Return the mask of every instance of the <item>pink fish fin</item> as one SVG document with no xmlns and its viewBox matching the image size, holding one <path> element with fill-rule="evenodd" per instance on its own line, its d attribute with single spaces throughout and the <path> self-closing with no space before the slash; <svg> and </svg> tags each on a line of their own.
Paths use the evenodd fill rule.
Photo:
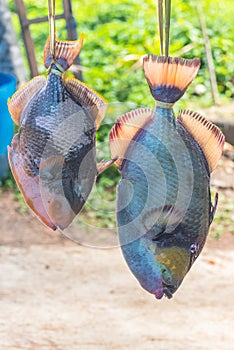
<svg viewBox="0 0 234 350">
<path fill-rule="evenodd" d="M 107 105 L 107 101 L 95 91 L 87 85 L 83 83 L 76 79 L 64 79 L 64 84 L 67 89 L 81 106 L 87 108 L 90 112 L 96 123 L 96 129 L 98 129 L 104 117 L 106 111 Z"/>
<path fill-rule="evenodd" d="M 114 163 L 116 162 L 117 158 L 117 157 L 114 158 L 107 161 L 102 161 L 97 164 L 97 175 L 99 175 L 107 169 Z"/>
<path fill-rule="evenodd" d="M 151 55 L 147 55 L 143 60 L 144 73 L 152 94 L 155 100 L 166 103 L 174 103 L 183 96 L 184 93 L 195 77 L 199 69 L 200 65 L 200 60 L 196 58 L 189 60 L 181 58 L 176 58 L 161 56 Z"/>
<path fill-rule="evenodd" d="M 199 114 L 188 110 L 183 110 L 185 111 L 180 111 L 178 117 L 178 121 L 182 123 L 185 128 L 186 128 L 201 147 L 209 165 L 210 173 L 216 168 L 218 161 L 221 157 L 225 139 L 224 135 L 218 127 L 209 121 Z"/>
<path fill-rule="evenodd" d="M 214 204 L 211 204 L 210 217 L 210 224 L 211 224 L 214 218 L 216 212 L 218 201 L 218 194 L 216 191 L 214 202 Z"/>
<path fill-rule="evenodd" d="M 8 148 L 8 154 L 9 162 L 12 173 L 19 188 L 23 196 L 26 203 L 36 216 L 38 218 L 46 225 L 52 229 L 56 231 L 56 227 L 49 217 L 45 209 L 42 201 L 40 188 L 39 183 L 39 176 L 29 176 L 25 171 L 23 166 L 24 162 L 24 158 L 17 150 L 17 135 L 15 135 L 12 141 L 12 146 Z"/>
<path fill-rule="evenodd" d="M 117 160 L 115 163 L 118 168 L 120 168 L 126 152 L 128 148 L 131 141 L 144 126 L 151 119 L 153 114 L 153 110 L 149 108 L 140 108 L 133 111 L 127 113 L 121 116 L 115 123 L 110 132 L 110 145 L 111 155 L 112 159 L 117 158 Z"/>
<path fill-rule="evenodd" d="M 80 37 L 78 40 L 72 41 L 65 41 L 56 39 L 54 47 L 55 47 L 55 57 L 53 58 L 50 52 L 50 38 L 47 39 L 44 49 L 44 64 L 47 69 L 50 68 L 51 64 L 53 63 L 57 63 L 61 69 L 63 71 L 67 70 L 73 63 L 74 61 L 81 51 L 84 38 L 84 36 L 82 33 Z"/>
<path fill-rule="evenodd" d="M 13 95 L 11 99 L 8 100 L 8 108 L 14 122 L 18 125 L 20 125 L 20 121 L 22 113 L 23 110 L 28 103 L 37 92 L 46 85 L 46 78 L 43 76 L 37 76 L 30 81 L 24 85 Z"/>
</svg>

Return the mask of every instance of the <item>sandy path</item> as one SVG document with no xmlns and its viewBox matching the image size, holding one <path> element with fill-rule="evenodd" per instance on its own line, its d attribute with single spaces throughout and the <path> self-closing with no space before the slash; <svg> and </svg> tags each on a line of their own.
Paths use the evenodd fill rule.
<svg viewBox="0 0 234 350">
<path fill-rule="evenodd" d="M 33 245 L 18 247 L 7 245 L 0 247 L 0 262 L 1 266 L 0 283 L 0 350 L 22 349 L 27 350 L 98 350 L 111 349 L 168 350 L 172 349 L 181 350 L 189 349 L 196 350 L 234 350 L 233 295 L 234 251 L 206 248 L 180 288 L 172 300 L 165 299 L 158 301 L 140 288 L 137 282 L 128 270 L 118 249 L 106 250 L 97 250 L 69 244 L 55 244 L 53 245 Z"/>
</svg>

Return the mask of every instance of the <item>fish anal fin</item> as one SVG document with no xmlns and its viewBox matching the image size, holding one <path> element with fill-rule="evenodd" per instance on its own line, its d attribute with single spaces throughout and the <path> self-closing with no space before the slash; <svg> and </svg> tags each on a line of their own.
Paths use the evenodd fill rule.
<svg viewBox="0 0 234 350">
<path fill-rule="evenodd" d="M 157 101 L 168 103 L 174 103 L 181 98 L 184 93 L 195 77 L 199 69 L 200 65 L 200 60 L 196 58 L 188 60 L 186 59 L 152 55 L 147 55 L 149 56 L 144 57 L 143 62 L 144 73 L 149 86 L 153 97 Z"/>
<path fill-rule="evenodd" d="M 96 125 L 97 130 L 98 129 L 104 117 L 106 111 L 107 105 L 107 101 L 102 97 L 95 91 L 87 85 L 74 78 L 72 79 L 68 78 L 70 79 L 64 79 L 64 84 L 67 89 L 72 95 L 77 102 L 78 103 L 83 107 L 87 108 L 90 113 L 95 121 Z"/>
<path fill-rule="evenodd" d="M 50 67 L 54 60 L 65 70 L 67 70 L 73 63 L 76 58 L 79 54 L 82 48 L 84 37 L 82 33 L 80 37 L 78 40 L 72 41 L 65 41 L 57 39 L 56 38 L 54 46 L 55 48 L 55 57 L 53 58 L 50 52 L 50 38 L 47 39 L 44 49 L 44 64 L 47 69 Z"/>
<path fill-rule="evenodd" d="M 210 219 L 209 223 L 211 224 L 214 218 L 216 211 L 218 203 L 218 194 L 216 191 L 214 202 L 214 204 L 211 204 L 210 215 Z"/>
<path fill-rule="evenodd" d="M 18 125 L 20 125 L 20 118 L 23 110 L 27 104 L 32 98 L 46 83 L 46 78 L 43 76 L 37 76 L 30 81 L 24 85 L 13 95 L 11 99 L 8 100 L 8 108 L 12 118 L 14 122 Z"/>
<path fill-rule="evenodd" d="M 152 117 L 153 113 L 153 110 L 149 108 L 140 108 L 133 111 L 127 113 L 121 116 L 115 123 L 110 132 L 110 142 L 111 158 L 117 158 L 117 161 L 115 163 L 118 168 L 121 166 L 124 156 L 131 141 L 144 126 Z"/>
<path fill-rule="evenodd" d="M 214 170 L 221 156 L 224 144 L 225 138 L 223 134 L 219 128 L 211 122 L 204 117 L 197 113 L 188 110 L 184 110 L 179 113 L 178 117 L 178 121 L 180 121 L 193 137 L 201 147 L 209 165 L 210 173 Z"/>
</svg>

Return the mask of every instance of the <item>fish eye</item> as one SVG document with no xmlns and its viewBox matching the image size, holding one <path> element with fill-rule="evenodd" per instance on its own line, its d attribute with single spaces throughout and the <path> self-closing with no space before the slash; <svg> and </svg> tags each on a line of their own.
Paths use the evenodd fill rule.
<svg viewBox="0 0 234 350">
<path fill-rule="evenodd" d="M 191 245 L 189 249 L 192 255 L 193 254 L 197 253 L 199 247 L 198 244 L 194 243 L 192 244 Z"/>
<path fill-rule="evenodd" d="M 193 243 L 192 245 L 191 243 L 189 250 L 191 254 L 190 258 L 189 267 L 188 265 L 188 270 L 190 269 L 192 265 L 196 258 L 197 258 L 198 254 L 197 254 L 199 249 L 199 245 L 197 243 Z"/>
</svg>

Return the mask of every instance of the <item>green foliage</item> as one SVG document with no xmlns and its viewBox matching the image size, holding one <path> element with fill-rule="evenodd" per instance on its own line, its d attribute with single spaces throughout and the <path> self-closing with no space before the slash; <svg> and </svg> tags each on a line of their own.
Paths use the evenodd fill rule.
<svg viewBox="0 0 234 350">
<path fill-rule="evenodd" d="M 15 182 L 13 181 L 13 177 L 11 173 L 10 174 L 10 170 L 9 173 L 7 177 L 0 179 L 0 194 L 2 189 L 7 190 L 8 190 L 16 192 L 18 191 L 18 189 Z"/>
<path fill-rule="evenodd" d="M 111 102 L 119 101 L 123 102 L 127 101 L 134 102 L 140 105 L 153 105 L 152 99 L 148 92 L 147 86 L 141 69 L 132 70 L 132 65 L 147 53 L 154 53 L 159 54 L 159 40 L 157 28 L 156 9 L 156 1 L 148 0 L 143 1 L 139 0 L 132 2 L 128 0 L 111 0 L 107 2 L 100 0 L 82 1 L 72 3 L 74 15 L 78 25 L 78 31 L 85 34 L 84 46 L 81 54 L 82 64 L 85 68 L 84 77 L 86 82 L 102 94 Z M 234 34 L 232 26 L 234 14 L 234 8 L 231 0 L 225 0 L 221 2 L 217 0 L 209 1 L 200 0 L 205 17 L 214 58 L 217 76 L 219 91 L 229 97 L 234 94 L 233 79 L 233 70 L 234 52 L 233 48 Z M 196 8 L 196 1 L 185 1 L 173 0 L 172 5 L 171 36 L 171 45 L 170 52 L 172 56 L 181 55 L 186 58 L 200 57 L 202 63 L 197 82 L 204 84 L 208 91 L 210 90 L 203 38 Z M 31 25 L 32 35 L 35 45 L 40 71 L 45 73 L 43 65 L 43 47 L 48 34 L 48 23 Z M 28 18 L 33 18 L 47 15 L 47 0 L 24 0 L 27 7 Z M 58 37 L 66 38 L 65 20 L 59 20 L 56 24 Z M 17 17 L 14 13 L 13 20 L 19 37 L 19 41 L 23 49 Z M 62 13 L 62 1 L 56 1 L 56 14 Z M 10 8 L 14 11 L 13 0 L 9 0 Z M 187 95 L 187 100 L 193 92 L 192 86 Z"/>
<path fill-rule="evenodd" d="M 129 0 L 111 0 L 104 2 L 100 0 L 92 0 L 88 2 L 84 0 L 72 2 L 74 15 L 78 25 L 78 33 L 85 33 L 85 40 L 81 56 L 81 61 L 84 68 L 83 74 L 85 82 L 105 97 L 110 103 L 119 102 L 123 104 L 113 109 L 111 104 L 105 119 L 105 124 L 100 129 L 97 136 L 98 159 L 109 159 L 108 133 L 115 119 L 124 111 L 141 106 L 154 107 L 154 102 L 151 96 L 141 68 L 134 68 L 145 53 L 159 54 L 159 39 L 157 27 L 156 6 L 156 0 L 137 0 L 133 2 Z M 196 97 L 196 105 L 210 103 L 211 99 L 208 73 L 203 39 L 196 8 L 196 1 L 174 0 L 172 4 L 171 37 L 170 55 L 175 56 L 182 56 L 186 58 L 199 57 L 201 61 L 201 68 L 195 82 L 184 96 L 183 100 L 178 102 L 177 108 L 183 108 L 188 107 L 188 101 L 194 100 L 194 87 L 196 83 L 205 85 L 207 93 L 200 99 Z M 224 96 L 228 98 L 234 95 L 233 78 L 233 72 L 234 52 L 233 48 L 234 36 L 233 25 L 234 9 L 232 0 L 225 0 L 221 2 L 217 0 L 200 0 L 207 26 L 215 64 L 219 91 Z M 32 25 L 31 31 L 35 46 L 40 73 L 46 74 L 43 64 L 43 47 L 48 34 L 48 23 Z M 98 188 L 114 196 L 114 189 L 119 179 L 118 171 L 112 167 L 98 178 Z M 29 18 L 41 17 L 47 14 L 47 0 L 24 0 L 27 8 Z M 13 20 L 19 39 L 20 45 L 25 55 L 17 16 L 14 12 L 14 0 L 9 0 L 9 4 L 13 14 Z M 59 20 L 56 24 L 58 37 L 62 39 L 66 38 L 65 20 Z M 62 1 L 56 1 L 56 14 L 62 13 Z"/>
<path fill-rule="evenodd" d="M 0 194 L 4 191 L 10 191 L 14 192 L 14 198 L 18 203 L 18 210 L 20 214 L 27 212 L 27 206 L 24 201 L 22 195 L 17 186 L 10 171 L 9 170 L 9 174 L 6 178 L 0 179 Z"/>
</svg>

